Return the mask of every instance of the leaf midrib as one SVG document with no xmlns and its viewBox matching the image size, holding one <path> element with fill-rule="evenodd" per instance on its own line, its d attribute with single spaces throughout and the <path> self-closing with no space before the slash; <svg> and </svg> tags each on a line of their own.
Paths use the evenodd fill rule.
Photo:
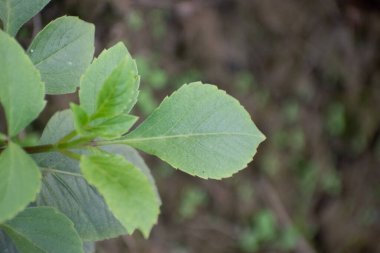
<svg viewBox="0 0 380 253">
<path fill-rule="evenodd" d="M 169 135 L 165 135 L 149 137 L 133 138 L 128 138 L 128 137 L 124 140 L 128 143 L 133 142 L 139 142 L 157 140 L 171 139 L 180 138 L 202 137 L 217 136 L 245 136 L 258 138 L 262 138 L 262 136 L 260 135 L 244 133 L 224 132 L 220 132 L 218 133 L 193 133 L 187 134 Z"/>
</svg>

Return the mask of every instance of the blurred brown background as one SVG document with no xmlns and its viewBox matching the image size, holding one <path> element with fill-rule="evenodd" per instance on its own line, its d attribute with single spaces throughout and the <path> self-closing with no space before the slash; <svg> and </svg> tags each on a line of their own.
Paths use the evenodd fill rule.
<svg viewBox="0 0 380 253">
<path fill-rule="evenodd" d="M 219 181 L 205 181 L 174 170 L 152 157 L 146 158 L 155 176 L 163 202 L 159 223 L 153 230 L 150 239 L 145 241 L 139 233 L 99 243 L 97 249 L 98 253 L 195 253 L 294 252 L 365 253 L 380 252 L 380 97 L 380 0 L 326 0 L 322 1 L 294 0 L 197 0 L 189 1 L 159 0 L 54 0 L 19 33 L 19 38 L 26 46 L 34 34 L 52 19 L 62 15 L 75 15 L 96 25 L 96 45 L 97 53 L 121 40 L 125 42 L 137 62 L 142 77 L 140 101 L 135 112 L 143 118 L 151 112 L 163 98 L 184 83 L 199 80 L 215 84 L 240 100 L 251 114 L 254 121 L 267 137 L 250 166 L 230 179 Z M 34 124 L 36 133 L 41 130 L 55 110 L 68 107 L 68 101 L 76 99 L 76 95 L 49 97 L 49 106 Z"/>
</svg>

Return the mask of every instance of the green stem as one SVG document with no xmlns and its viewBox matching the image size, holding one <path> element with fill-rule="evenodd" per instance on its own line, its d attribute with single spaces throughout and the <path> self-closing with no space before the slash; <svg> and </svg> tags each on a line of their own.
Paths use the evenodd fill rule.
<svg viewBox="0 0 380 253">
<path fill-rule="evenodd" d="M 38 153 L 55 152 L 60 152 L 65 154 L 74 159 L 78 159 L 80 156 L 76 154 L 74 157 L 74 153 L 67 150 L 71 149 L 82 148 L 88 146 L 104 146 L 116 144 L 126 144 L 126 140 L 122 140 L 98 141 L 91 141 L 92 139 L 93 138 L 83 137 L 74 140 L 70 142 L 66 142 L 62 143 L 58 142 L 57 144 L 49 144 L 45 145 L 31 146 L 23 147 L 23 148 L 27 153 L 32 154 Z M 0 147 L 0 153 L 6 149 L 6 146 L 2 146 L 4 147 Z M 68 152 L 71 152 L 69 156 Z"/>
<path fill-rule="evenodd" d="M 69 141 L 74 138 L 77 134 L 77 133 L 74 129 L 73 131 L 69 133 L 63 137 L 57 142 L 60 143 L 64 143 Z"/>
<path fill-rule="evenodd" d="M 37 153 L 41 153 L 54 151 L 58 151 L 57 147 L 56 146 L 52 144 L 47 144 L 49 145 L 32 146 L 28 147 L 24 147 L 24 149 L 27 153 L 32 154 Z"/>
</svg>

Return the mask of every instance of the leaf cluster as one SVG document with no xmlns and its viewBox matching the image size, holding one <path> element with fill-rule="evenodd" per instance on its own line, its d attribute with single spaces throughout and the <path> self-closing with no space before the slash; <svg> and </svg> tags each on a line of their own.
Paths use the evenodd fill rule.
<svg viewBox="0 0 380 253">
<path fill-rule="evenodd" d="M 195 176 L 217 179 L 228 177 L 245 167 L 251 160 L 259 144 L 264 138 L 240 103 L 215 86 L 198 82 L 184 85 L 161 103 L 146 120 L 130 132 L 138 118 L 130 113 L 138 98 L 140 77 L 134 60 L 123 43 L 118 43 L 94 58 L 94 26 L 76 17 L 64 16 L 53 21 L 37 34 L 26 52 L 14 38 L 20 27 L 42 9 L 50 1 L 46 0 L 0 0 L 0 18 L 4 26 L 0 33 L 0 103 L 4 110 L 7 124 L 7 133 L 0 133 L 0 252 L 52 252 L 91 252 L 92 246 L 88 243 L 140 230 L 147 238 L 158 217 L 161 201 L 149 169 L 134 148 L 156 156 L 178 169 Z M 74 92 L 79 88 L 80 104 L 70 104 L 70 110 L 59 111 L 50 119 L 37 145 L 24 147 L 18 144 L 18 135 L 39 115 L 46 105 L 45 94 L 57 95 Z"/>
</svg>

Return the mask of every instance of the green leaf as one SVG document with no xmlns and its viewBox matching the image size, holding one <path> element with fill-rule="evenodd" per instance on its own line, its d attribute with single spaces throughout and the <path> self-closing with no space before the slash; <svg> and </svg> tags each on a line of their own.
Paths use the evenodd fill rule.
<svg viewBox="0 0 380 253">
<path fill-rule="evenodd" d="M 216 86 L 204 84 L 198 82 L 182 86 L 180 89 L 164 100 L 158 108 L 136 129 L 126 136 L 125 143 L 146 152 L 157 156 L 174 167 L 190 174 L 205 178 L 211 178 L 218 179 L 228 177 L 247 166 L 256 152 L 258 146 L 265 138 L 252 121 L 249 115 L 236 99 L 228 95 L 224 91 L 218 90 Z"/>
<path fill-rule="evenodd" d="M 81 76 L 89 65 L 93 57 L 94 51 L 94 25 L 83 21 L 76 17 L 67 16 L 63 16 L 51 22 L 40 32 L 36 36 L 27 51 L 35 66 L 40 70 L 43 80 L 46 84 L 46 94 L 61 94 L 74 92 L 79 85 L 79 81 Z"/>
<path fill-rule="evenodd" d="M 147 238 L 151 229 L 157 221 L 160 203 L 156 196 L 154 189 L 146 176 L 137 168 L 123 157 L 119 155 L 98 152 L 97 154 L 82 156 L 80 163 L 81 170 L 87 181 L 96 187 L 100 193 L 104 196 L 105 200 L 109 207 L 122 224 L 126 227 L 130 234 L 136 229 L 140 229 Z"/>
<path fill-rule="evenodd" d="M 127 55 L 120 63 L 112 72 L 110 76 L 106 80 L 100 90 L 97 96 L 95 113 L 91 117 L 92 119 L 101 118 L 109 118 L 120 115 L 124 112 L 129 112 L 137 101 L 139 82 L 139 77 L 137 73 L 135 62 L 129 57 Z"/>
<path fill-rule="evenodd" d="M 87 130 L 89 134 L 94 134 L 95 136 L 109 139 L 113 139 L 119 137 L 125 133 L 134 125 L 138 118 L 137 116 L 123 114 L 110 119 L 104 119 L 98 120 L 90 124 Z"/>
<path fill-rule="evenodd" d="M 85 135 L 88 134 L 85 128 L 89 123 L 90 120 L 88 115 L 87 115 L 86 111 L 84 111 L 82 107 L 77 105 L 73 103 L 70 103 L 70 107 L 72 112 L 73 117 L 76 131 L 81 135 Z"/>
<path fill-rule="evenodd" d="M 40 11 L 50 0 L 29 0 L 25 1 L 19 0 L 0 0 L 0 18 L 3 22 L 3 29 L 11 35 L 15 36 L 21 26 L 25 23 Z"/>
<path fill-rule="evenodd" d="M 89 117 L 82 107 L 75 104 L 70 104 L 71 109 L 73 113 L 76 131 L 82 136 L 94 138 L 95 137 L 110 139 L 116 138 L 127 132 L 134 124 L 137 121 L 138 117 L 131 115 L 124 114 L 110 118 L 103 118 L 92 120 Z"/>
<path fill-rule="evenodd" d="M 132 68 L 128 71 L 132 72 L 131 77 L 134 77 L 138 75 L 136 66 L 134 62 L 124 44 L 120 42 L 112 47 L 103 51 L 92 63 L 88 68 L 81 79 L 79 92 L 80 102 L 81 105 L 90 116 L 95 113 L 97 107 L 98 95 L 103 85 L 115 69 L 115 68 L 119 66 L 122 60 L 128 58 Z M 136 87 L 136 97 L 139 82 L 136 79 L 136 83 L 130 84 L 131 86 Z M 137 98 L 130 97 L 132 100 Z"/>
<path fill-rule="evenodd" d="M 10 143 L 6 150 L 3 151 L 0 156 L 0 224 L 6 220 L 10 219 L 26 207 L 29 203 L 35 199 L 40 188 L 41 180 L 41 175 L 39 169 L 31 157 L 24 152 L 19 146 L 11 142 Z"/>
<path fill-rule="evenodd" d="M 82 239 L 86 241 L 97 241 L 128 233 L 125 229 L 109 210 L 103 199 L 97 192 L 94 187 L 89 186 L 82 176 L 81 178 L 78 161 L 73 160 L 58 153 L 52 153 L 34 155 L 35 159 L 40 166 L 46 168 L 50 168 L 50 170 L 45 170 L 41 191 L 37 199 L 37 205 L 43 205 L 52 206 L 58 209 L 72 220 Z M 57 113 L 53 116 L 47 125 L 42 135 L 40 145 L 56 143 L 64 136 L 71 132 L 74 128 L 71 115 L 71 111 L 67 110 Z M 104 148 L 106 151 L 120 154 L 137 167 L 151 180 L 152 187 L 154 187 L 158 199 L 158 193 L 151 175 L 149 169 L 135 150 L 125 145 L 113 145 Z"/>
<path fill-rule="evenodd" d="M 41 81 L 39 73 L 21 47 L 12 37 L 0 30 L 0 101 L 2 104 L 6 115 L 8 128 L 8 134 L 12 137 L 19 133 L 23 129 L 34 119 L 36 118 L 45 106 L 44 93 L 44 85 Z"/>
<path fill-rule="evenodd" d="M 20 253 L 83 253 L 83 244 L 74 228 L 73 223 L 66 217 L 53 208 L 45 207 L 38 207 L 34 208 L 27 208 L 13 219 L 4 224 L 1 225 L 2 228 L 12 240 L 16 247 Z"/>
</svg>

